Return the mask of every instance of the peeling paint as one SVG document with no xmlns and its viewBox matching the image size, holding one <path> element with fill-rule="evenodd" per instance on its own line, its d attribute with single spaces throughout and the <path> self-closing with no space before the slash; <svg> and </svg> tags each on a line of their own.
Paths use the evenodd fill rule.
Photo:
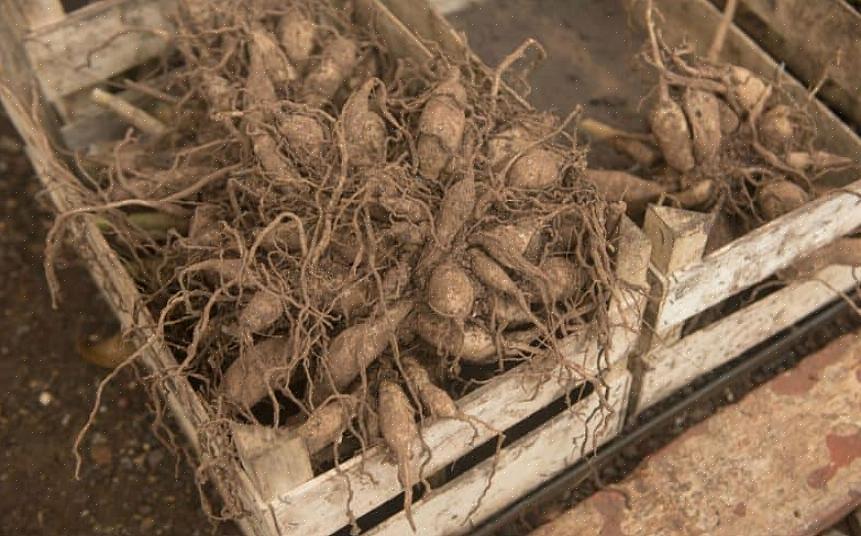
<svg viewBox="0 0 861 536">
<path fill-rule="evenodd" d="M 829 452 L 830 462 L 826 465 L 813 471 L 807 478 L 807 482 L 810 487 L 816 489 L 823 489 L 827 484 L 837 473 L 841 469 L 850 465 L 857 459 L 861 458 L 861 429 L 853 434 L 847 435 L 829 434 L 826 438 L 826 446 Z"/>
<path fill-rule="evenodd" d="M 626 536 L 622 529 L 621 525 L 625 508 L 626 508 L 625 499 L 619 492 L 611 491 L 600 491 L 593 496 L 590 501 L 595 510 L 599 512 L 603 519 L 600 536 Z"/>
</svg>

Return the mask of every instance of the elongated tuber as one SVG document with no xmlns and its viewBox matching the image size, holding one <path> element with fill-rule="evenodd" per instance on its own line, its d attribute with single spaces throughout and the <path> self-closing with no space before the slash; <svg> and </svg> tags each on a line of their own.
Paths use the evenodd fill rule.
<svg viewBox="0 0 861 536">
<path fill-rule="evenodd" d="M 355 42 L 345 37 L 336 36 L 324 47 L 318 64 L 311 69 L 303 83 L 300 98 L 302 102 L 317 107 L 321 106 L 331 99 L 350 74 L 358 61 L 358 50 Z"/>
<path fill-rule="evenodd" d="M 419 432 L 414 417 L 414 412 L 409 400 L 400 386 L 390 381 L 385 380 L 380 383 L 379 390 L 379 423 L 381 432 L 386 444 L 394 455 L 398 466 L 398 477 L 405 494 L 404 501 L 404 507 L 407 518 L 415 531 L 415 526 L 412 519 L 411 508 L 413 494 L 412 489 L 417 480 L 416 469 L 413 460 L 412 451 L 419 439 Z"/>
<path fill-rule="evenodd" d="M 387 310 L 374 319 L 345 329 L 332 341 L 324 358 L 325 366 L 335 389 L 341 390 L 348 386 L 357 376 L 385 350 L 393 336 L 398 326 L 412 310 L 414 304 L 407 299 L 390 305 Z"/>
<path fill-rule="evenodd" d="M 460 81 L 460 74 L 453 69 L 448 78 L 434 88 L 422 112 L 419 122 L 419 138 L 417 148 L 420 174 L 425 179 L 436 180 L 460 148 L 465 128 L 465 109 L 467 105 L 466 91 Z"/>
</svg>

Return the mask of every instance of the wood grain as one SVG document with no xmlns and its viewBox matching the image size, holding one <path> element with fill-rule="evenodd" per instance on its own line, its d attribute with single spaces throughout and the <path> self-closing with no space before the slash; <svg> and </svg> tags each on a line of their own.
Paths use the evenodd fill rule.
<svg viewBox="0 0 861 536">
<path fill-rule="evenodd" d="M 791 326 L 801 319 L 840 297 L 839 293 L 850 290 L 857 284 L 861 271 L 847 266 L 832 266 L 817 274 L 815 279 L 792 284 L 688 336 L 672 345 L 657 348 L 651 353 L 642 358 L 645 368 L 635 413 L 643 411 L 697 378 L 736 357 L 748 349 Z"/>
</svg>

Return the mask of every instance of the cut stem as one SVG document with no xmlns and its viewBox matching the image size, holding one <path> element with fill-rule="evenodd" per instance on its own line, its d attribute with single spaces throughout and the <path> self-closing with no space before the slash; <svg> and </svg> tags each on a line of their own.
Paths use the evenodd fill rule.
<svg viewBox="0 0 861 536">
<path fill-rule="evenodd" d="M 716 62 L 725 42 L 729 27 L 732 22 L 738 4 L 738 0 L 727 0 L 721 20 L 717 28 L 712 42 L 707 52 L 706 59 L 710 62 Z"/>
<path fill-rule="evenodd" d="M 98 88 L 92 90 L 90 98 L 94 103 L 111 111 L 123 120 L 144 133 L 157 137 L 161 136 L 167 132 L 167 127 L 157 119 L 149 114 L 131 104 L 127 101 L 117 96 Z"/>
</svg>

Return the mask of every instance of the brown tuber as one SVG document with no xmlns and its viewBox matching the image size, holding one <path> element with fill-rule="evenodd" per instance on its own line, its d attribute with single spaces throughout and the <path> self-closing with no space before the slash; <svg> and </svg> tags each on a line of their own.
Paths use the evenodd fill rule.
<svg viewBox="0 0 861 536">
<path fill-rule="evenodd" d="M 308 417 L 306 421 L 296 429 L 297 435 L 303 439 L 310 454 L 312 454 L 339 440 L 357 411 L 358 402 L 353 395 L 343 395 L 329 401 L 321 406 L 317 407 Z"/>
<path fill-rule="evenodd" d="M 331 343 L 324 358 L 325 366 L 331 376 L 332 386 L 337 390 L 341 390 L 348 386 L 352 381 L 386 349 L 398 326 L 407 316 L 412 311 L 413 303 L 407 299 L 390 305 L 387 310 L 375 318 L 347 328 L 340 332 Z"/>
<path fill-rule="evenodd" d="M 305 158 L 310 157 L 319 158 L 322 154 L 327 141 L 324 128 L 317 119 L 311 116 L 299 114 L 291 114 L 278 118 L 278 131 L 284 138 L 291 149 Z"/>
<path fill-rule="evenodd" d="M 729 74 L 730 90 L 731 95 L 744 111 L 750 112 L 762 100 L 767 97 L 770 92 L 769 87 L 757 76 L 747 69 L 737 66 L 730 66 Z"/>
<path fill-rule="evenodd" d="M 282 337 L 273 337 L 256 344 L 246 349 L 228 368 L 224 375 L 222 386 L 226 398 L 232 402 L 244 408 L 249 408 L 265 396 L 269 391 L 270 386 L 276 387 L 280 378 L 288 374 L 290 366 L 288 353 L 290 349 L 289 341 Z"/>
<path fill-rule="evenodd" d="M 649 125 L 666 162 L 673 168 L 681 172 L 690 171 L 695 165 L 690 129 L 682 107 L 670 98 L 661 98 L 651 110 L 648 117 Z"/>
<path fill-rule="evenodd" d="M 379 385 L 379 402 L 378 407 L 380 431 L 387 446 L 393 453 L 397 463 L 399 480 L 404 490 L 404 507 L 407 518 L 414 529 L 411 511 L 413 487 L 417 480 L 416 471 L 412 458 L 412 451 L 419 438 L 418 427 L 414 419 L 414 411 L 406 395 L 400 386 L 393 382 L 384 379 Z"/>
<path fill-rule="evenodd" d="M 409 383 L 416 392 L 420 400 L 431 415 L 436 418 L 455 418 L 458 414 L 457 406 L 450 396 L 442 389 L 433 383 L 427 370 L 413 357 L 405 356 L 401 360 L 405 375 Z"/>
<path fill-rule="evenodd" d="M 358 61 L 358 49 L 356 43 L 349 39 L 341 36 L 335 36 L 324 48 L 318 63 L 311 69 L 303 83 L 300 98 L 301 102 L 318 107 L 330 101 L 335 94 L 350 74 Z"/>
<path fill-rule="evenodd" d="M 788 145 L 793 139 L 795 130 L 794 123 L 791 118 L 792 109 L 785 105 L 777 105 L 765 112 L 760 119 L 758 125 L 758 133 L 761 141 L 768 148 L 775 151 L 779 151 Z"/>
<path fill-rule="evenodd" d="M 809 200 L 806 192 L 799 186 L 787 180 L 783 179 L 767 183 L 760 187 L 756 196 L 756 202 L 765 220 L 769 221 L 777 218 L 802 206 Z"/>
<path fill-rule="evenodd" d="M 342 110 L 341 118 L 344 128 L 349 158 L 352 163 L 358 165 L 372 165 L 384 163 L 386 158 L 386 144 L 387 134 L 385 122 L 381 116 L 369 109 L 369 98 L 374 86 L 382 82 L 375 78 L 370 78 L 359 89 L 348 98 Z"/>
<path fill-rule="evenodd" d="M 280 17 L 277 28 L 278 38 L 288 58 L 298 69 L 303 69 L 310 57 L 315 44 L 316 25 L 299 10 L 294 10 Z"/>
<path fill-rule="evenodd" d="M 691 128 L 693 152 L 697 162 L 702 163 L 708 162 L 714 159 L 720 148 L 722 138 L 719 99 L 712 92 L 687 87 L 683 95 L 683 107 Z"/>
<path fill-rule="evenodd" d="M 463 138 L 465 123 L 465 111 L 467 104 L 466 91 L 461 83 L 458 71 L 453 70 L 449 77 L 432 90 L 431 95 L 425 105 L 419 120 L 419 137 L 417 148 L 420 175 L 427 180 L 436 180 L 460 148 Z"/>
<path fill-rule="evenodd" d="M 427 302 L 430 308 L 439 315 L 460 320 L 466 319 L 471 314 L 475 296 L 475 292 L 473 284 L 467 272 L 459 265 L 451 261 L 446 261 L 437 266 L 432 272 L 427 284 Z"/>
<path fill-rule="evenodd" d="M 277 294 L 262 290 L 255 293 L 245 306 L 242 309 L 238 317 L 238 326 L 241 333 L 249 335 L 262 331 L 277 321 L 284 314 L 284 307 L 281 297 Z"/>
<path fill-rule="evenodd" d="M 560 172 L 564 163 L 564 158 L 558 153 L 544 148 L 534 148 L 529 150 L 514 163 L 508 173 L 507 182 L 511 187 L 525 189 L 543 189 L 558 183 L 560 179 Z"/>
<path fill-rule="evenodd" d="M 584 171 L 586 180 L 590 181 L 605 198 L 611 202 L 621 201 L 627 204 L 629 214 L 635 217 L 642 214 L 649 203 L 656 201 L 667 191 L 663 186 L 655 182 L 649 181 L 622 171 L 588 169 Z"/>
</svg>

